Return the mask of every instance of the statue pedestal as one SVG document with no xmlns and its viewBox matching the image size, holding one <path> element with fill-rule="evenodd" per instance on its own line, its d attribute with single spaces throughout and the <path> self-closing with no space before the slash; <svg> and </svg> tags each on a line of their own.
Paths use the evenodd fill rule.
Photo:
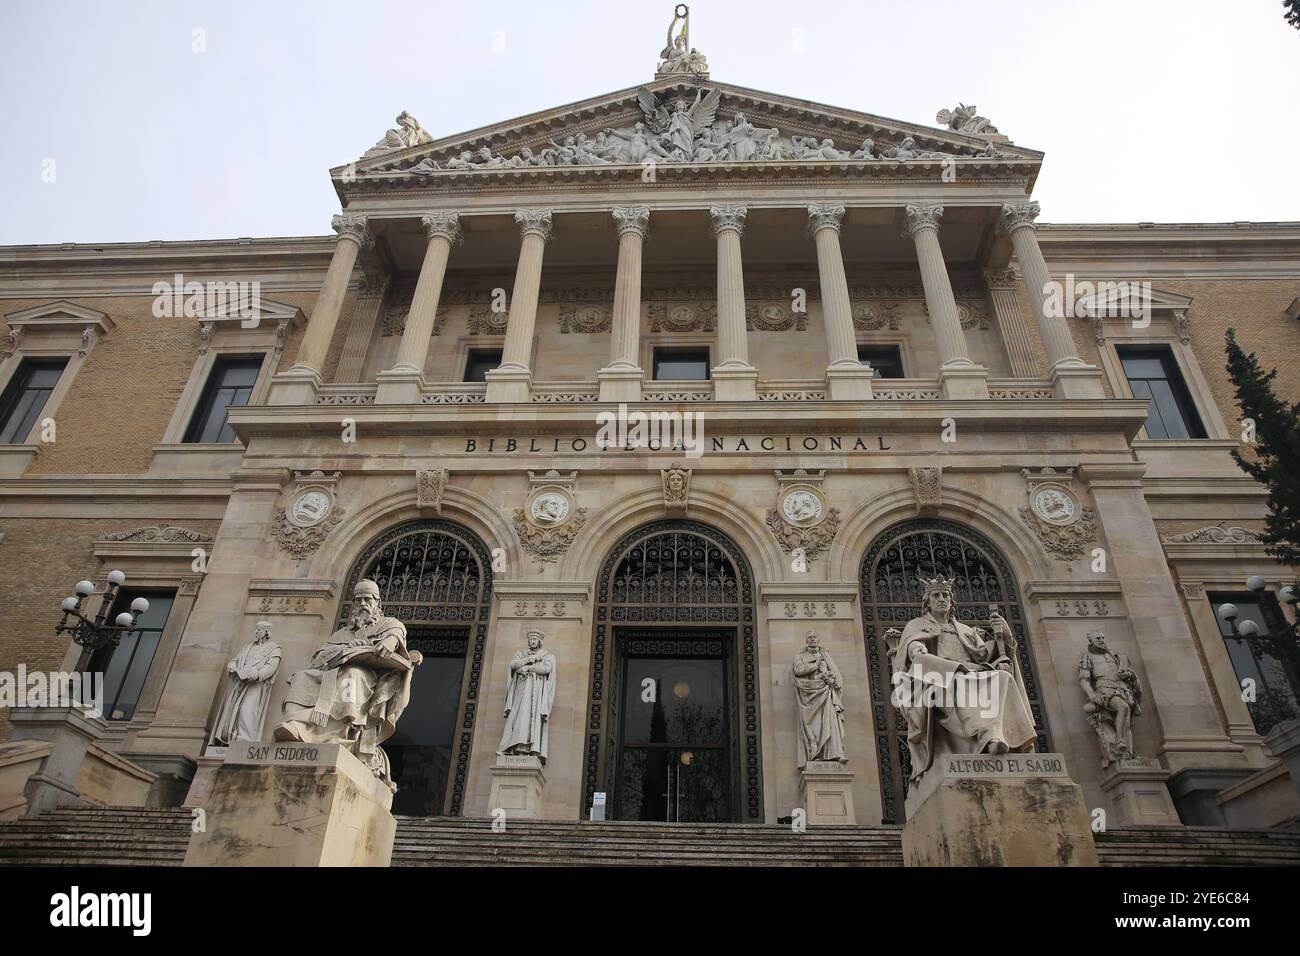
<svg viewBox="0 0 1300 956">
<path fill-rule="evenodd" d="M 197 769 L 182 805 L 186 807 L 206 807 L 216 772 L 226 760 L 229 748 L 209 746 L 201 757 L 196 758 Z"/>
<path fill-rule="evenodd" d="M 834 761 L 810 761 L 800 771 L 800 799 L 806 813 L 806 822 L 810 825 L 844 824 L 857 825 L 851 788 L 854 775 L 844 764 Z"/>
<path fill-rule="evenodd" d="M 909 795 L 906 803 L 907 821 L 903 831 L 904 860 L 907 866 L 1099 866 L 1082 789 L 1068 778 L 1062 754 L 1010 754 L 1000 756 L 984 755 L 940 756 Z"/>
<path fill-rule="evenodd" d="M 396 827 L 391 811 L 392 791 L 342 745 L 265 742 L 231 745 L 225 762 L 216 769 L 201 808 L 206 811 L 205 832 L 192 834 L 184 866 L 389 866 Z"/>
<path fill-rule="evenodd" d="M 1171 773 L 1143 758 L 1127 758 L 1112 763 L 1101 783 L 1102 790 L 1111 798 L 1114 818 L 1107 823 L 1120 826 L 1135 825 L 1181 825 L 1180 819 L 1166 783 Z"/>
<path fill-rule="evenodd" d="M 541 819 L 542 799 L 546 781 L 541 760 L 538 756 L 505 755 L 497 757 L 496 765 L 492 769 L 492 783 L 489 801 L 490 811 L 504 810 L 507 818 L 526 819 Z"/>
<path fill-rule="evenodd" d="M 81 707 L 12 707 L 8 715 L 12 726 L 11 741 L 31 741 L 48 744 L 50 748 L 39 767 L 25 779 L 22 791 L 27 815 L 38 815 L 63 807 L 76 807 L 86 805 L 78 786 L 78 780 L 92 744 L 104 737 L 107 732 L 107 723 L 97 712 Z M 4 803 L 16 806 L 17 796 L 5 795 Z"/>
</svg>

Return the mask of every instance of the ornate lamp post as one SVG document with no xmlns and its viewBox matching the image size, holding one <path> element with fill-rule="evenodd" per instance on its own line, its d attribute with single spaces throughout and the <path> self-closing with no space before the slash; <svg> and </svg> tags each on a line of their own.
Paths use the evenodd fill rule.
<svg viewBox="0 0 1300 956">
<path fill-rule="evenodd" d="M 1219 606 L 1219 616 L 1228 623 L 1235 637 L 1250 638 L 1259 635 L 1259 626 L 1255 621 L 1247 619 L 1238 624 L 1239 610 L 1235 604 L 1226 603 Z M 1288 585 L 1279 590 L 1279 598 L 1294 609 L 1300 601 L 1300 595 L 1295 586 Z M 1262 596 L 1266 589 L 1267 583 L 1261 575 L 1251 575 L 1246 582 L 1247 589 Z M 1300 638 L 1297 623 L 1288 623 L 1284 621 L 1280 633 L 1270 636 L 1277 637 L 1289 636 L 1293 638 Z"/>
<path fill-rule="evenodd" d="M 96 652 L 106 647 L 117 647 L 123 634 L 135 628 L 135 616 L 146 612 L 150 606 L 146 598 L 138 597 L 131 603 L 131 611 L 118 614 L 113 624 L 105 623 L 118 592 L 126 577 L 122 571 L 114 570 L 107 575 L 108 584 L 99 609 L 92 620 L 83 613 L 83 601 L 95 591 L 92 582 L 83 579 L 74 586 L 75 596 L 66 597 L 61 604 L 63 619 L 55 626 L 56 634 L 71 633 L 73 641 L 82 648 L 76 667 L 77 672 L 86 673 Z"/>
</svg>

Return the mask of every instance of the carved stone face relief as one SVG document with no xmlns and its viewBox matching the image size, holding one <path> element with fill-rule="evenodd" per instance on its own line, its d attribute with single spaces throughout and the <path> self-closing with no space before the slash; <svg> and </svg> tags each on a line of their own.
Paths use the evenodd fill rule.
<svg viewBox="0 0 1300 956">
<path fill-rule="evenodd" d="M 1063 488 L 1049 486 L 1039 488 L 1035 493 L 1032 500 L 1034 510 L 1038 517 L 1049 523 L 1060 525 L 1068 524 L 1075 518 L 1078 508 L 1072 496 Z"/>
<path fill-rule="evenodd" d="M 310 527 L 320 523 L 328 516 L 332 506 L 332 499 L 325 491 L 317 489 L 308 489 L 299 494 L 291 504 L 289 514 L 292 521 L 301 527 Z"/>
<path fill-rule="evenodd" d="M 807 525 L 817 522 L 822 516 L 824 509 L 821 499 L 811 490 L 801 489 L 796 489 L 789 492 L 782 500 L 782 511 L 786 519 L 795 524 L 802 525 Z"/>
<path fill-rule="evenodd" d="M 534 498 L 530 507 L 530 515 L 533 521 L 540 526 L 556 526 L 564 522 L 571 510 L 571 504 L 565 496 L 557 492 L 546 492 Z"/>
</svg>

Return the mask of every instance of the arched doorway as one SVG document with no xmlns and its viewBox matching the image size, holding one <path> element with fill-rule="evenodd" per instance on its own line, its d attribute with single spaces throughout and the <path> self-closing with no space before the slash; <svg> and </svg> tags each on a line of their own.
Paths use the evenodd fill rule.
<svg viewBox="0 0 1300 956">
<path fill-rule="evenodd" d="M 392 738 L 384 744 L 398 789 L 392 812 L 417 815 L 459 815 L 462 811 L 491 605 L 492 571 L 488 550 L 475 534 L 452 522 L 422 518 L 389 528 L 365 547 L 348 576 L 339 613 L 340 628 L 350 619 L 353 587 L 365 577 L 377 582 L 384 613 L 406 624 L 408 647 L 422 651 L 424 661 L 414 674 L 411 700 Z"/>
<path fill-rule="evenodd" d="M 892 527 L 876 538 L 862 561 L 860 583 L 877 755 L 879 760 L 884 823 L 903 823 L 906 783 L 911 771 L 904 718 L 890 703 L 892 666 L 883 636 L 890 627 L 901 629 L 920 612 L 922 593 L 917 576 L 939 574 L 955 577 L 954 600 L 959 617 L 965 624 L 989 620 L 990 605 L 996 605 L 1017 636 L 1019 660 L 1038 733 L 1038 751 L 1051 750 L 1024 615 L 1014 574 L 1000 552 L 983 535 L 953 521 L 919 518 Z"/>
<path fill-rule="evenodd" d="M 753 574 L 742 552 L 730 538 L 701 522 L 672 518 L 643 525 L 620 540 L 602 566 L 597 583 L 584 775 L 584 813 L 598 790 L 606 793 L 610 818 L 683 822 L 763 822 L 761 744 L 755 626 Z"/>
</svg>

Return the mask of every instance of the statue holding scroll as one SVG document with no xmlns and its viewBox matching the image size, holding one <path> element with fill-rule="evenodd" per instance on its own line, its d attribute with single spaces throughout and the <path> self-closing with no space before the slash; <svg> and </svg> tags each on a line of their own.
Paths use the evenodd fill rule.
<svg viewBox="0 0 1300 956">
<path fill-rule="evenodd" d="M 792 668 L 799 709 L 798 766 L 802 768 L 812 761 L 847 762 L 844 747 L 844 709 L 842 696 L 843 680 L 839 670 L 828 653 L 820 647 L 816 633 L 810 630 L 806 637 L 806 646 L 795 657 Z"/>
</svg>

